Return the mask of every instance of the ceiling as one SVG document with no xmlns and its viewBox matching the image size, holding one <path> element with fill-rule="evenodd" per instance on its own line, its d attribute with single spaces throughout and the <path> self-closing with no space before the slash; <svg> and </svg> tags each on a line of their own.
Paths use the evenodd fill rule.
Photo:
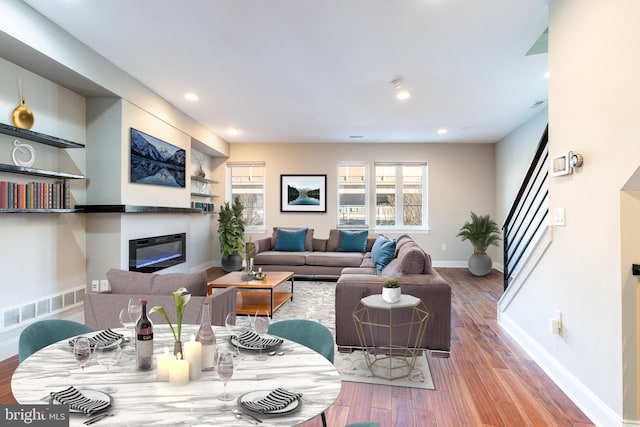
<svg viewBox="0 0 640 427">
<path fill-rule="evenodd" d="M 24 0 L 24 1 L 210 130 L 230 142 L 495 142 L 542 109 L 547 100 L 547 53 L 526 55 L 547 28 L 548 0 L 179 0 L 119 0 L 97 1 L 61 0 Z M 402 78 L 412 97 L 402 102 L 395 99 L 391 80 Z M 185 92 L 196 92 L 200 99 L 194 102 L 184 99 Z M 227 133 L 232 127 L 238 130 L 237 136 Z M 437 134 L 441 128 L 449 129 L 447 134 Z"/>
</svg>

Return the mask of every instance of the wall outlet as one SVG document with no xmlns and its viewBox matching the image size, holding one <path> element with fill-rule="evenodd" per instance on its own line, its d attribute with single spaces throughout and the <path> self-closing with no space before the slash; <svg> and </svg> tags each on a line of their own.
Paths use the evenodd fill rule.
<svg viewBox="0 0 640 427">
<path fill-rule="evenodd" d="M 553 213 L 553 221 L 555 226 L 565 226 L 565 208 L 554 208 Z"/>
<path fill-rule="evenodd" d="M 562 320 L 562 312 L 559 310 L 555 310 L 555 315 L 554 317 L 550 319 L 550 323 L 551 331 L 554 334 L 561 334 L 562 332 L 563 327 Z"/>
<path fill-rule="evenodd" d="M 105 292 L 109 291 L 109 283 L 107 279 L 103 279 L 101 280 L 100 281 L 100 292 Z"/>
<path fill-rule="evenodd" d="M 91 291 L 93 292 L 97 292 L 100 290 L 99 285 L 99 281 L 97 280 L 92 280 L 91 283 Z"/>
<path fill-rule="evenodd" d="M 446 251 L 447 250 L 447 246 L 446 244 L 442 244 L 442 251 Z"/>
</svg>

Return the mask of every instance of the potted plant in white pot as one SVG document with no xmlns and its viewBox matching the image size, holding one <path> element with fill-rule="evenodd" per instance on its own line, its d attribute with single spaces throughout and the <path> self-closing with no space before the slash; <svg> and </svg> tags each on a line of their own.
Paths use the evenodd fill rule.
<svg viewBox="0 0 640 427">
<path fill-rule="evenodd" d="M 468 266 L 469 270 L 473 275 L 480 276 L 488 275 L 492 268 L 492 262 L 491 258 L 486 252 L 489 246 L 496 246 L 501 239 L 499 234 L 500 230 L 496 222 L 491 219 L 489 215 L 480 216 L 471 211 L 471 221 L 466 222 L 460 229 L 460 232 L 456 235 L 463 240 L 469 240 L 473 246 L 474 252 L 468 260 Z"/>
<path fill-rule="evenodd" d="M 396 279 L 389 279 L 384 282 L 382 290 L 382 297 L 385 302 L 390 303 L 395 303 L 399 301 L 401 296 L 401 289 L 399 284 Z"/>
<path fill-rule="evenodd" d="M 222 258 L 221 265 L 226 272 L 237 271 L 241 270 L 242 266 L 242 254 L 244 250 L 244 237 L 245 223 L 242 216 L 243 206 L 236 196 L 233 206 L 226 202 L 221 206 L 218 218 L 218 234 Z"/>
</svg>

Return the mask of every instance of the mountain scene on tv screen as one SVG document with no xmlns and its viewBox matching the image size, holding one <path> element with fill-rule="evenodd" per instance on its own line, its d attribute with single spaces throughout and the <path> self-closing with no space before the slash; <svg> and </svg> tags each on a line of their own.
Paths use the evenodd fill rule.
<svg viewBox="0 0 640 427">
<path fill-rule="evenodd" d="M 131 163 L 130 178 L 131 182 L 158 185 L 181 187 L 185 187 L 185 175 L 186 153 L 184 150 L 131 128 Z"/>
</svg>

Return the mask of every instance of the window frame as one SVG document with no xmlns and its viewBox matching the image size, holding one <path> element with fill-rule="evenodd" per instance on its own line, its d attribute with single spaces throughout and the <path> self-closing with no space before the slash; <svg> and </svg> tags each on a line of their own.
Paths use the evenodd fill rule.
<svg viewBox="0 0 640 427">
<path fill-rule="evenodd" d="M 264 176 L 262 189 L 263 203 L 263 218 L 262 216 L 263 225 L 251 225 L 247 224 L 245 227 L 245 234 L 262 234 L 266 232 L 267 216 L 267 178 L 266 163 L 254 161 L 255 162 L 227 162 L 226 167 L 226 177 L 225 202 L 233 203 L 232 197 L 233 191 L 233 167 L 263 167 Z"/>
<path fill-rule="evenodd" d="M 370 211 L 370 171 L 369 162 L 365 161 L 338 161 L 336 168 L 337 181 L 336 186 L 336 228 L 361 229 L 368 229 L 370 225 L 371 212 Z M 365 185 L 364 194 L 364 212 L 365 214 L 364 219 L 365 223 L 360 225 L 340 224 L 340 191 L 341 187 L 340 182 L 340 167 L 349 167 L 351 166 L 356 167 L 364 167 L 364 187 Z"/>
<path fill-rule="evenodd" d="M 428 232 L 430 229 L 428 223 L 428 162 L 424 161 L 417 161 L 415 162 L 374 162 L 372 170 L 374 205 L 371 214 L 373 218 L 373 229 L 377 232 Z M 414 167 L 418 166 L 422 167 L 422 177 L 421 181 L 422 189 L 422 225 L 417 226 L 407 225 L 404 224 L 404 201 L 402 189 L 404 188 L 404 175 L 402 172 L 402 166 L 409 166 Z M 395 198 L 395 221 L 396 225 L 377 225 L 377 204 L 378 188 L 376 180 L 377 167 L 391 167 L 395 167 L 396 171 Z"/>
</svg>

